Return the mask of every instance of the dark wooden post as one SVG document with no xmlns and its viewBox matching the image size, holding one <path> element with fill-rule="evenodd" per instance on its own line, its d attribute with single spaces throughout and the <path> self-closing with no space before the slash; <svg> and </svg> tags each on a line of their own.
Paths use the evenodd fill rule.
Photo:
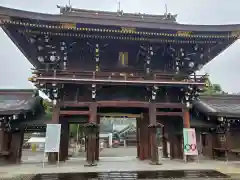
<svg viewBox="0 0 240 180">
<path fill-rule="evenodd" d="M 95 154 L 96 160 L 99 161 L 99 142 L 100 144 L 99 140 L 100 128 L 99 123 L 100 125 L 100 116 L 97 116 L 97 122 L 98 126 L 95 128 L 97 128 L 96 135 L 96 143 L 95 152 L 96 150 Z"/>
<path fill-rule="evenodd" d="M 149 116 L 147 114 L 143 114 L 143 116 L 140 120 L 139 118 L 139 158 L 140 160 L 144 160 L 149 158 L 149 141 L 148 132 Z"/>
<path fill-rule="evenodd" d="M 145 159 L 144 154 L 144 137 L 143 139 L 144 129 L 143 127 L 144 123 L 143 124 L 144 119 L 143 116 L 140 120 L 139 118 L 138 124 L 139 130 L 139 158 L 140 160 L 144 160 Z"/>
<path fill-rule="evenodd" d="M 89 122 L 86 126 L 87 142 L 87 157 L 86 159 L 88 164 L 84 165 L 87 166 L 95 166 L 97 165 L 95 161 L 96 161 L 96 137 L 98 129 L 97 120 L 97 105 L 96 103 L 92 103 L 89 108 Z"/>
<path fill-rule="evenodd" d="M 190 128 L 190 114 L 188 109 L 186 107 L 183 111 L 183 127 L 186 128 Z"/>
<path fill-rule="evenodd" d="M 150 163 L 154 165 L 158 165 L 159 163 L 159 158 L 157 140 L 157 136 L 156 138 L 157 132 L 157 128 L 156 111 L 156 107 L 155 103 L 150 103 L 149 110 L 149 123 L 150 123 L 148 127 L 149 129 L 150 141 L 151 155 L 150 159 L 151 161 Z"/>
<path fill-rule="evenodd" d="M 136 118 L 136 132 L 137 146 L 137 158 L 140 158 L 140 140 L 139 142 L 140 138 L 140 133 L 139 135 L 140 131 L 139 129 L 140 127 L 139 128 L 140 122 L 139 123 L 140 119 L 141 118 Z"/>
<path fill-rule="evenodd" d="M 17 132 L 13 132 L 11 138 L 10 149 L 9 158 L 9 162 L 14 163 L 20 163 L 21 161 L 22 152 L 22 148 L 24 137 L 24 130 L 21 129 L 21 130 Z"/>
<path fill-rule="evenodd" d="M 167 141 L 165 133 L 165 127 L 163 127 L 162 130 L 162 147 L 163 149 L 162 150 L 163 158 L 168 158 L 167 145 Z"/>
<path fill-rule="evenodd" d="M 68 158 L 69 137 L 69 124 L 67 122 L 63 122 L 61 126 L 61 134 L 60 149 L 60 155 L 59 160 L 62 161 L 66 161 Z"/>
<path fill-rule="evenodd" d="M 186 128 L 190 128 L 190 116 L 189 109 L 188 108 L 184 108 L 183 111 L 183 127 Z M 189 161 L 189 156 L 186 156 L 186 161 Z M 183 154 L 184 153 L 184 149 L 182 149 L 182 152 L 179 148 L 179 152 L 180 150 Z M 182 157 L 184 157 L 183 155 Z"/>
<path fill-rule="evenodd" d="M 9 148 L 9 143 L 10 137 L 8 136 L 12 135 L 8 132 L 6 132 L 5 127 L 4 129 L 5 125 L 2 121 L 2 123 L 0 123 L 0 154 L 8 154 Z"/>
<path fill-rule="evenodd" d="M 54 124 L 58 124 L 59 122 L 59 117 L 60 109 L 58 101 L 57 104 L 53 106 L 52 118 L 52 122 L 50 123 Z M 58 158 L 57 155 L 58 157 L 57 153 L 51 152 L 49 153 L 48 154 L 48 163 L 53 164 L 55 164 L 56 163 Z M 60 142 L 61 144 L 61 140 L 62 140 L 61 138 Z"/>
</svg>

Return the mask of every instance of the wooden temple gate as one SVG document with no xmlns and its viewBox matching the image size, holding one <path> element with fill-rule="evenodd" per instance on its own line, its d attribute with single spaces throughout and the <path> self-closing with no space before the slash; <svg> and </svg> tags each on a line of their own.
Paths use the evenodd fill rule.
<svg viewBox="0 0 240 180">
<path fill-rule="evenodd" d="M 63 103 L 59 102 L 55 107 L 53 111 L 52 123 L 62 123 L 62 131 L 60 149 L 60 160 L 64 161 L 68 159 L 69 126 L 68 122 L 64 121 L 64 116 L 68 115 L 79 115 L 88 116 L 88 122 L 84 124 L 86 136 L 86 157 L 87 165 L 94 166 L 99 159 L 99 131 L 100 117 L 98 114 L 98 108 L 105 107 L 115 107 L 142 108 L 146 110 L 141 117 L 137 118 L 137 156 L 140 160 L 144 160 L 149 159 L 152 164 L 158 164 L 158 146 L 156 133 L 158 128 L 162 128 L 162 133 L 164 133 L 164 124 L 158 122 L 162 121 L 157 120 L 157 116 L 161 118 L 161 116 L 181 116 L 183 119 L 183 124 L 185 128 L 190 127 L 189 111 L 185 109 L 183 105 L 176 103 L 158 103 L 136 102 L 127 102 L 121 101 L 117 102 L 111 101 L 97 101 L 99 102 L 79 103 Z M 177 148 L 171 147 L 171 156 L 174 158 L 182 158 L 182 138 L 174 137 L 170 138 L 171 144 L 178 144 L 180 147 Z M 88 111 L 74 111 L 60 110 L 62 105 L 66 106 L 77 107 L 88 107 Z M 181 109 L 181 112 L 161 112 L 161 108 L 168 108 L 173 107 Z M 163 156 L 167 157 L 167 146 L 166 139 L 163 134 L 162 142 L 163 146 Z M 55 163 L 57 159 L 57 155 L 54 153 L 49 153 L 49 162 Z"/>
</svg>

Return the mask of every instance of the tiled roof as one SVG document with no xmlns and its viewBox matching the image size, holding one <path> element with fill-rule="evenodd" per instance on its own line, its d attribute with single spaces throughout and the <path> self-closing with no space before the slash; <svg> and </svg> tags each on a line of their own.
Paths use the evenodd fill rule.
<svg viewBox="0 0 240 180">
<path fill-rule="evenodd" d="M 20 113 L 24 111 L 28 111 L 34 108 L 37 104 L 38 103 L 39 104 L 41 98 L 37 96 L 35 96 L 36 90 L 32 89 L 26 89 L 22 90 L 16 89 L 0 89 L 0 115 L 16 114 Z"/>
<path fill-rule="evenodd" d="M 65 6 L 66 7 L 58 6 L 60 9 L 60 13 L 66 16 L 77 16 L 89 18 L 96 16 L 99 18 L 106 19 L 116 19 L 138 21 L 144 21 L 148 22 L 151 21 L 169 23 L 176 23 L 176 19 L 177 15 L 173 14 L 175 15 L 169 13 L 168 16 L 169 16 L 168 18 L 166 14 L 162 15 L 158 15 L 141 13 L 126 13 L 122 11 L 114 12 L 108 11 L 104 11 L 90 10 L 74 8 Z"/>
<path fill-rule="evenodd" d="M 191 116 L 190 125 L 192 128 L 197 128 L 195 127 L 199 128 L 199 127 L 203 128 L 207 128 L 216 127 L 216 123 L 215 123 L 212 121 L 203 120 L 203 119 L 193 116 L 192 118 Z"/>
<path fill-rule="evenodd" d="M 44 113 L 40 114 L 36 116 L 31 118 L 32 119 L 27 119 L 23 121 L 19 122 L 13 121 L 12 123 L 11 121 L 11 126 L 13 129 L 18 128 L 26 128 L 26 127 L 35 129 L 37 127 L 45 127 L 46 124 L 50 122 L 51 122 L 51 114 L 42 114 Z"/>
<path fill-rule="evenodd" d="M 210 115 L 224 116 L 235 117 L 240 117 L 240 95 L 228 95 L 222 94 L 220 95 L 202 96 L 201 96 L 199 101 L 194 102 L 194 106 L 201 111 Z"/>
</svg>

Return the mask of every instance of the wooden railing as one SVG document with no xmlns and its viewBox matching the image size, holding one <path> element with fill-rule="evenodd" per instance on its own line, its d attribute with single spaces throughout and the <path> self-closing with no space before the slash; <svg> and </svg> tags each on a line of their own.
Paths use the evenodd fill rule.
<svg viewBox="0 0 240 180">
<path fill-rule="evenodd" d="M 130 73 L 110 72 L 105 72 L 99 71 L 101 72 L 85 71 L 76 71 L 66 70 L 68 71 L 62 70 L 52 71 L 47 71 L 44 69 L 38 69 L 40 70 L 33 69 L 33 74 L 38 76 L 39 77 L 60 77 L 69 78 L 100 79 L 121 80 L 128 80 L 132 81 L 136 80 L 140 80 L 144 81 L 145 80 L 166 81 L 182 81 L 201 82 L 205 82 L 207 76 L 203 75 L 189 76 L 180 74 L 176 74 L 159 72 L 153 72 L 148 78 L 145 73 L 137 72 Z"/>
</svg>

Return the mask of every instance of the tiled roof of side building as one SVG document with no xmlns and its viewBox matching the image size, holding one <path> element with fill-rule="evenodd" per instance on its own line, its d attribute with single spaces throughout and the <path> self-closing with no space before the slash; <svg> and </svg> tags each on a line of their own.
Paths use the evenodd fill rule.
<svg viewBox="0 0 240 180">
<path fill-rule="evenodd" d="M 42 98 L 38 96 L 37 91 L 33 89 L 0 89 L 0 115 L 8 115 L 19 114 L 23 112 L 29 111 L 34 109 L 42 103 L 39 102 L 43 99 Z"/>
<path fill-rule="evenodd" d="M 202 96 L 201 95 L 200 100 L 194 102 L 194 106 L 202 112 L 211 115 L 221 116 L 236 117 L 240 117 L 240 95 L 230 95 L 221 94 L 217 95 L 212 95 L 206 96 L 208 95 Z"/>
</svg>

